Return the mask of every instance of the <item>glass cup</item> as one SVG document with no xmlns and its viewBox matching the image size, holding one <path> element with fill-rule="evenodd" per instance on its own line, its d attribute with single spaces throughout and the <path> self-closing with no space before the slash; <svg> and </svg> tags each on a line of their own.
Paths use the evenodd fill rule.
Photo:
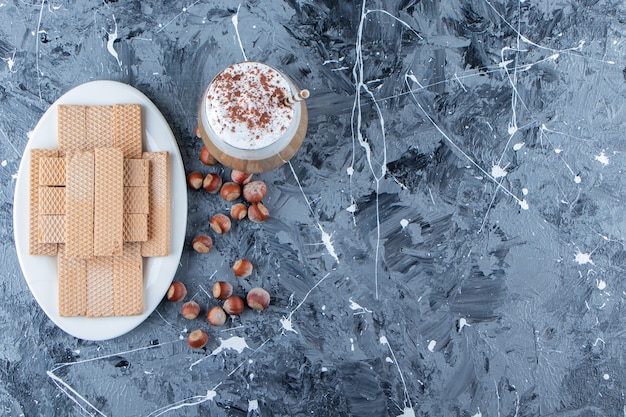
<svg viewBox="0 0 626 417">
<path fill-rule="evenodd" d="M 246 61 L 229 66 L 218 74 L 207 87 L 200 102 L 198 113 L 198 125 L 200 137 L 212 155 L 222 164 L 233 169 L 249 173 L 259 173 L 274 169 L 289 161 L 301 146 L 306 134 L 308 119 L 306 104 L 299 95 L 300 91 L 293 81 L 277 70 L 263 63 Z"/>
</svg>

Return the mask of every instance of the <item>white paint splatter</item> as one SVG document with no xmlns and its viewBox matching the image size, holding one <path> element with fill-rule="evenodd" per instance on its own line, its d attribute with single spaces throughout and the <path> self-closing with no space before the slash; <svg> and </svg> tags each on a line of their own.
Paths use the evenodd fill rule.
<svg viewBox="0 0 626 417">
<path fill-rule="evenodd" d="M 518 202 L 520 206 L 523 210 L 528 210 L 529 208 L 529 206 L 526 200 L 525 199 L 523 200 L 519 200 Z"/>
<path fill-rule="evenodd" d="M 382 336 L 379 338 L 379 342 L 384 345 L 389 345 L 388 340 L 386 337 L 387 336 Z"/>
<path fill-rule="evenodd" d="M 577 252 L 574 259 L 579 265 L 583 265 L 588 264 L 594 265 L 593 261 L 591 258 L 591 254 L 589 253 L 583 253 L 579 251 Z"/>
<path fill-rule="evenodd" d="M 398 415 L 397 417 L 415 417 L 415 412 L 412 407 L 405 407 L 402 414 Z"/>
<path fill-rule="evenodd" d="M 355 204 L 354 204 L 350 205 L 350 206 L 346 208 L 346 212 L 347 211 L 351 213 L 355 213 L 357 210 L 357 205 Z"/>
<path fill-rule="evenodd" d="M 527 188 L 522 188 L 522 191 L 523 195 L 528 195 L 529 191 Z"/>
<path fill-rule="evenodd" d="M 238 29 L 238 17 L 241 4 L 239 4 L 237 8 L 237 11 L 233 16 L 231 20 L 233 25 L 235 29 L 236 35 L 241 51 L 242 52 L 244 61 L 247 61 L 247 59 L 244 48 L 243 47 L 240 35 Z"/>
<path fill-rule="evenodd" d="M 595 156 L 595 160 L 601 163 L 602 165 L 607 166 L 609 163 L 610 162 L 608 157 L 605 153 L 603 149 L 600 154 Z"/>
<path fill-rule="evenodd" d="M 393 359 L 387 356 L 385 359 L 386 362 L 389 363 L 394 363 Z"/>
<path fill-rule="evenodd" d="M 363 307 L 357 303 L 352 300 L 352 298 L 349 299 L 350 303 L 350 308 L 354 311 L 359 310 L 362 312 L 366 312 L 371 313 L 372 311 L 368 309 Z"/>
<path fill-rule="evenodd" d="M 402 219 L 400 222 L 401 226 L 403 229 L 407 227 L 409 225 L 409 221 L 406 219 Z"/>
<path fill-rule="evenodd" d="M 605 281 L 603 280 L 598 280 L 597 283 L 597 287 L 599 290 L 603 290 L 605 289 L 607 285 Z"/>
<path fill-rule="evenodd" d="M 507 171 L 503 168 L 498 165 L 494 165 L 491 170 L 491 174 L 493 178 L 501 178 L 506 176 L 507 175 Z"/>
<path fill-rule="evenodd" d="M 354 168 L 351 166 L 346 169 L 348 170 L 346 170 L 348 175 L 351 176 L 354 174 Z"/>
<path fill-rule="evenodd" d="M 114 48 L 114 43 L 117 38 L 118 34 L 117 30 L 117 23 L 115 19 L 115 18 L 114 14 L 112 17 L 115 25 L 114 32 L 112 33 L 107 32 L 107 49 L 110 54 L 115 58 L 117 62 L 120 67 L 122 66 L 122 63 L 118 56 L 117 52 Z"/>
<path fill-rule="evenodd" d="M 428 350 L 432 352 L 434 352 L 435 347 L 437 343 L 436 340 L 431 340 L 428 345 Z"/>
<path fill-rule="evenodd" d="M 249 400 L 248 407 L 248 412 L 254 411 L 259 409 L 258 400 Z"/>
<path fill-rule="evenodd" d="M 608 380 L 610 379 L 610 375 L 608 373 L 604 373 L 606 374 L 603 374 L 603 378 L 604 380 Z"/>
<path fill-rule="evenodd" d="M 1 163 L 1 166 L 4 167 L 7 165 L 7 161 L 5 160 L 4 159 Z"/>
<path fill-rule="evenodd" d="M 464 318 L 460 318 L 458 322 L 458 332 L 461 332 L 464 327 L 466 326 L 470 327 L 472 326 L 468 324 L 466 319 Z"/>
<path fill-rule="evenodd" d="M 526 142 L 521 142 L 514 144 L 513 149 L 514 151 L 518 151 L 524 147 L 525 143 Z"/>
<path fill-rule="evenodd" d="M 560 154 L 562 151 L 563 150 L 559 148 L 555 148 L 554 151 L 556 154 Z"/>
<path fill-rule="evenodd" d="M 482 414 L 479 408 L 478 411 L 478 412 L 471 417 L 482 417 Z"/>
<path fill-rule="evenodd" d="M 574 180 L 574 182 L 578 184 L 579 182 L 580 184 L 582 180 L 580 176 L 579 175 L 575 175 Z"/>
<path fill-rule="evenodd" d="M 351 348 L 350 346 L 351 351 L 355 352 L 353 351 L 355 351 L 354 340 L 353 338 L 350 338 L 350 339 Z"/>
<path fill-rule="evenodd" d="M 298 334 L 298 332 L 293 328 L 293 324 L 290 317 L 288 318 L 285 317 L 281 318 L 280 322 L 284 331 L 290 331 L 295 333 Z"/>
<path fill-rule="evenodd" d="M 339 263 L 339 260 L 334 248 L 331 238 L 331 235 L 324 231 L 321 225 L 322 224 L 317 223 L 319 228 L 322 233 L 322 241 L 330 255 L 334 258 L 337 263 Z"/>
<path fill-rule="evenodd" d="M 326 372 L 329 370 L 325 367 L 321 367 L 321 372 Z"/>
<path fill-rule="evenodd" d="M 249 348 L 244 338 L 238 336 L 234 336 L 230 338 L 225 340 L 220 338 L 220 345 L 210 355 L 214 356 L 226 350 L 234 350 L 238 352 L 238 353 L 242 353 L 245 348 Z"/>
</svg>

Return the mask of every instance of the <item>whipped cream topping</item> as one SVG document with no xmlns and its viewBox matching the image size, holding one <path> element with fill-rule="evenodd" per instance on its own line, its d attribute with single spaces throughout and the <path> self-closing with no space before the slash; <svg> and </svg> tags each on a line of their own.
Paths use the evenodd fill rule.
<svg viewBox="0 0 626 417">
<path fill-rule="evenodd" d="M 286 80 L 279 72 L 268 66 L 257 62 L 241 62 L 228 67 L 217 76 L 210 85 L 207 92 L 206 111 L 207 118 L 212 128 L 221 138 L 225 142 L 234 147 L 241 149 L 259 149 L 268 146 L 277 141 L 290 125 L 294 116 L 294 108 L 282 101 L 291 94 L 289 85 Z"/>
</svg>

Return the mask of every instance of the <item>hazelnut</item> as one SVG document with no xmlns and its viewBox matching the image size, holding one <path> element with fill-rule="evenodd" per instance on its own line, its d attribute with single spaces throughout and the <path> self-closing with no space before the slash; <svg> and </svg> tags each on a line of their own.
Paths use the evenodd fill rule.
<svg viewBox="0 0 626 417">
<path fill-rule="evenodd" d="M 197 302 L 193 301 L 189 301 L 185 303 L 184 303 L 182 307 L 182 314 L 184 318 L 191 320 L 197 318 L 200 313 L 200 307 Z"/>
<path fill-rule="evenodd" d="M 245 259 L 239 259 L 233 264 L 232 269 L 234 273 L 237 277 L 243 278 L 247 277 L 251 275 L 253 270 L 253 265 L 249 260 Z"/>
<path fill-rule="evenodd" d="M 220 191 L 220 189 L 222 186 L 222 178 L 218 174 L 210 173 L 206 175 L 203 181 L 202 188 L 203 186 L 204 190 L 210 193 L 215 194 Z"/>
<path fill-rule="evenodd" d="M 186 286 L 181 282 L 175 281 L 171 283 L 171 284 L 167 292 L 166 296 L 169 301 L 176 302 L 180 301 L 184 299 L 187 293 Z"/>
<path fill-rule="evenodd" d="M 188 336 L 188 343 L 191 348 L 196 349 L 201 349 L 206 345 L 208 341 L 208 335 L 204 330 L 198 329 L 191 332 Z"/>
<path fill-rule="evenodd" d="M 217 162 L 217 160 L 210 152 L 206 147 L 207 146 L 203 146 L 200 152 L 200 159 L 203 164 L 211 166 L 211 165 L 215 165 Z"/>
<path fill-rule="evenodd" d="M 242 203 L 236 203 L 231 207 L 230 212 L 231 217 L 235 220 L 240 220 L 244 219 L 247 215 L 247 210 L 248 210 L 246 205 Z"/>
<path fill-rule="evenodd" d="M 224 301 L 223 309 L 226 313 L 230 315 L 238 315 L 243 312 L 244 304 L 242 299 L 238 296 L 232 296 L 228 298 Z"/>
<path fill-rule="evenodd" d="M 260 223 L 266 221 L 269 216 L 269 212 L 265 206 L 259 202 L 251 205 L 248 209 L 248 218 L 252 221 L 256 223 Z"/>
<path fill-rule="evenodd" d="M 247 303 L 249 307 L 255 310 L 261 311 L 267 308 L 270 303 L 270 296 L 268 292 L 262 288 L 257 287 L 250 290 L 247 295 Z"/>
<path fill-rule="evenodd" d="M 187 180 L 189 186 L 193 189 L 197 190 L 203 187 L 203 176 L 201 173 L 197 172 L 193 172 L 188 175 Z"/>
<path fill-rule="evenodd" d="M 210 252 L 212 248 L 213 243 L 211 237 L 206 235 L 199 235 L 193 239 L 192 244 L 193 249 L 197 252 L 203 254 Z"/>
<path fill-rule="evenodd" d="M 207 314 L 207 321 L 213 326 L 219 326 L 223 325 L 226 321 L 226 314 L 223 308 L 219 306 L 213 306 Z"/>
<path fill-rule="evenodd" d="M 200 135 L 200 131 L 199 126 L 196 126 L 195 129 L 194 134 L 195 132 L 195 136 L 199 138 L 201 137 Z"/>
<path fill-rule="evenodd" d="M 233 287 L 230 283 L 223 281 L 219 281 L 214 284 L 212 291 L 215 298 L 220 300 L 224 300 L 231 296 L 233 292 Z"/>
<path fill-rule="evenodd" d="M 240 185 L 234 182 L 227 182 L 222 185 L 221 190 L 221 195 L 224 200 L 228 201 L 232 201 L 240 197 L 241 193 L 241 189 Z"/>
<path fill-rule="evenodd" d="M 260 202 L 264 198 L 266 194 L 266 186 L 264 182 L 259 180 L 255 180 L 244 185 L 243 190 L 243 195 L 246 200 L 252 203 Z"/>
<path fill-rule="evenodd" d="M 231 178 L 233 182 L 240 184 L 245 184 L 249 183 L 253 175 L 252 173 L 247 173 L 240 171 L 236 170 L 232 170 L 231 174 Z"/>
<path fill-rule="evenodd" d="M 214 232 L 218 234 L 222 234 L 228 232 L 231 228 L 231 221 L 229 217 L 225 215 L 220 213 L 215 215 L 210 219 L 209 223 Z"/>
</svg>

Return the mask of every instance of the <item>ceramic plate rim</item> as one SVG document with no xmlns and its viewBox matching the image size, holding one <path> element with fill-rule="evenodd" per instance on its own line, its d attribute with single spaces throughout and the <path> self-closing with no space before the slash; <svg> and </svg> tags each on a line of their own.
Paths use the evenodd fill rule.
<svg viewBox="0 0 626 417">
<path fill-rule="evenodd" d="M 176 273 L 184 244 L 187 215 L 187 197 L 186 178 L 182 158 L 175 138 L 165 118 L 149 98 L 132 86 L 117 81 L 99 80 L 78 85 L 64 94 L 47 109 L 31 133 L 20 164 L 15 189 L 13 211 L 14 237 L 18 259 L 25 279 L 31 292 L 39 305 L 53 322 L 68 334 L 84 340 L 106 340 L 120 336 L 132 330 L 144 321 L 158 306 Z M 149 151 L 168 151 L 170 159 L 171 218 L 170 255 L 165 257 L 144 258 L 144 313 L 136 316 L 95 318 L 77 317 L 62 317 L 58 315 L 57 290 L 57 273 L 56 256 L 31 256 L 28 252 L 28 216 L 18 216 L 18 213 L 29 213 L 29 200 L 30 148 L 57 148 L 57 114 L 58 104 L 99 105 L 109 105 L 119 103 L 134 103 L 142 105 L 144 130 L 143 149 Z"/>
</svg>

